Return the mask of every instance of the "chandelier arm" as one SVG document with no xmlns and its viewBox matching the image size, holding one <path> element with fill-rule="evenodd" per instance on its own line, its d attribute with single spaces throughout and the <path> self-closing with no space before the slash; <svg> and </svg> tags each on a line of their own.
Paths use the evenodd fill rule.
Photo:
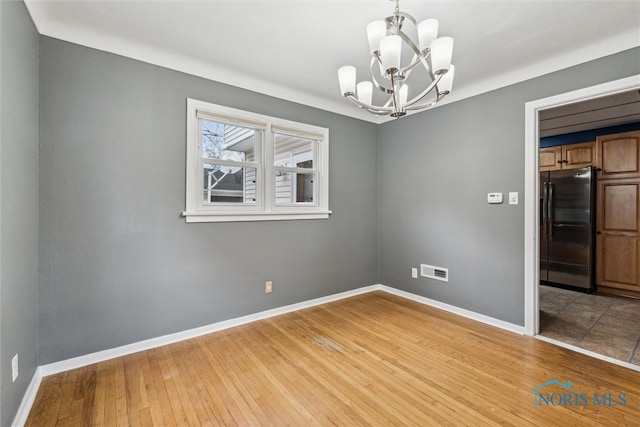
<svg viewBox="0 0 640 427">
<path fill-rule="evenodd" d="M 437 88 L 437 84 L 440 80 L 444 74 L 442 74 L 437 76 L 425 90 L 415 97 L 406 103 L 403 107 L 405 109 L 412 106 L 421 100 L 435 88 Z M 440 95 L 441 94 L 437 93 L 436 103 L 440 99 Z"/>
<path fill-rule="evenodd" d="M 398 35 L 409 45 L 414 52 L 414 55 L 410 64 L 399 71 L 403 73 L 406 81 L 415 67 L 420 63 L 421 63 L 430 77 L 433 82 L 437 78 L 433 73 L 426 59 L 430 55 L 430 51 L 426 51 L 423 55 L 407 35 L 401 31 L 398 31 Z M 418 58 L 416 61 L 416 57 Z"/>
<path fill-rule="evenodd" d="M 407 71 L 406 77 L 408 77 L 411 71 L 416 67 L 418 63 L 422 63 L 422 64 L 433 81 L 435 80 L 435 76 L 426 60 L 429 55 L 430 55 L 430 51 L 428 51 L 423 54 L 413 42 L 406 34 L 401 31 L 398 31 L 398 35 L 410 46 L 414 53 L 414 58 L 411 60 L 414 61 L 417 55 L 418 60 L 405 67 L 400 70 L 402 72 Z"/>
<path fill-rule="evenodd" d="M 376 62 L 377 58 L 379 62 L 379 59 L 377 55 L 373 55 L 371 60 L 370 63 L 370 70 L 372 81 L 375 87 L 381 91 L 382 92 L 388 94 L 392 94 L 393 90 L 387 88 L 381 84 L 376 80 L 374 70 L 373 72 L 373 67 Z"/>
<path fill-rule="evenodd" d="M 417 105 L 407 107 L 406 110 L 419 110 L 428 108 L 436 104 L 442 100 L 446 95 L 447 94 L 438 94 L 435 100 L 432 101 L 428 103 Z"/>
<path fill-rule="evenodd" d="M 405 81 L 407 81 L 417 65 L 421 64 L 425 67 L 428 74 L 433 81 L 436 77 L 431 73 L 431 69 L 426 61 L 426 57 L 430 54 L 427 52 L 426 56 L 414 54 L 411 64 L 405 67 L 400 70 L 403 76 Z"/>
<path fill-rule="evenodd" d="M 389 111 L 381 111 L 368 108 L 365 108 L 365 110 L 372 114 L 381 116 L 385 116 L 390 114 Z"/>
<path fill-rule="evenodd" d="M 417 20 L 411 15 L 408 13 L 399 11 L 396 13 L 397 15 L 409 20 L 413 25 L 417 27 Z"/>
<path fill-rule="evenodd" d="M 404 67 L 399 70 L 405 78 L 406 81 L 409 77 L 411 73 L 415 68 L 417 65 L 421 64 L 422 60 L 422 59 L 418 57 L 421 55 L 414 54 L 411 60 L 411 63 L 405 67 Z"/>
<path fill-rule="evenodd" d="M 364 103 L 357 99 L 352 93 L 343 95 L 348 99 L 355 104 L 373 114 L 382 115 L 386 115 L 394 111 L 389 107 L 379 107 L 372 105 Z"/>
<path fill-rule="evenodd" d="M 422 54 L 418 47 L 417 47 L 414 43 L 405 33 L 398 29 L 395 33 L 396 35 L 400 36 L 403 41 L 409 46 L 414 53 L 415 54 L 419 56 L 422 56 Z"/>
<path fill-rule="evenodd" d="M 428 54 L 426 55 L 419 55 L 419 59 L 425 69 L 432 80 L 434 80 L 437 78 L 436 77 L 433 73 L 431 68 L 426 60 Z"/>
</svg>

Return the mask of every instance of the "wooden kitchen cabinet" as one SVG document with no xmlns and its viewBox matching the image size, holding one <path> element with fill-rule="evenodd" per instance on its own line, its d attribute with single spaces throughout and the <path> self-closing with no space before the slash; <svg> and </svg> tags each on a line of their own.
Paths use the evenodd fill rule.
<svg viewBox="0 0 640 427">
<path fill-rule="evenodd" d="M 561 169 L 562 163 L 562 155 L 561 146 L 556 146 L 554 147 L 540 148 L 539 153 L 539 170 L 542 171 L 554 170 Z"/>
<path fill-rule="evenodd" d="M 596 284 L 599 292 L 638 297 L 640 298 L 640 131 L 634 131 L 600 136 L 596 138 L 598 182 L 596 226 L 597 231 L 596 242 Z"/>
<path fill-rule="evenodd" d="M 634 131 L 608 135 L 598 136 L 596 142 L 598 154 L 598 179 L 636 178 L 640 177 L 640 131 Z"/>
<path fill-rule="evenodd" d="M 539 170 L 542 171 L 579 168 L 596 165 L 596 141 L 594 141 L 552 147 L 542 148 L 539 151 Z"/>
<path fill-rule="evenodd" d="M 640 297 L 640 178 L 630 178 L 626 179 L 614 179 L 602 180 L 598 182 L 598 207 L 596 223 L 597 230 L 596 241 L 596 282 L 599 292 L 611 293 L 636 297 Z"/>
</svg>

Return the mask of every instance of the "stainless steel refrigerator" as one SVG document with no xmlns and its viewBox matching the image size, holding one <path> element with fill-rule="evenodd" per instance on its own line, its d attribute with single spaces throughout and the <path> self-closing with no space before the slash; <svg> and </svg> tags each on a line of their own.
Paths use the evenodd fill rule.
<svg viewBox="0 0 640 427">
<path fill-rule="evenodd" d="M 588 292 L 595 290 L 594 234 L 595 220 L 595 169 L 591 167 L 586 168 L 540 172 L 540 281 L 544 284 Z"/>
</svg>

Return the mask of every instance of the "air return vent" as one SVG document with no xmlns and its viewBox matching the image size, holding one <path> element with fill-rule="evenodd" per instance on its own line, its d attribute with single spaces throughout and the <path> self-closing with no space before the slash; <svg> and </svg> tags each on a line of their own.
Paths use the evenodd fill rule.
<svg viewBox="0 0 640 427">
<path fill-rule="evenodd" d="M 421 276 L 442 281 L 448 281 L 448 268 L 438 267 L 430 265 L 422 264 L 420 266 L 420 272 Z"/>
</svg>

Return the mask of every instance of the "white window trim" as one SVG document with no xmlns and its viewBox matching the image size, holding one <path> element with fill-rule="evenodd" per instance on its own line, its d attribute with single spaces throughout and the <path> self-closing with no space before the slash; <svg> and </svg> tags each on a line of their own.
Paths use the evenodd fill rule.
<svg viewBox="0 0 640 427">
<path fill-rule="evenodd" d="M 187 98 L 187 127 L 186 136 L 187 140 L 186 177 L 186 209 L 182 214 L 188 223 L 286 220 L 317 219 L 327 219 L 332 212 L 328 209 L 329 187 L 328 171 L 329 141 L 329 129 L 267 116 Z M 256 204 L 239 206 L 231 204 L 208 205 L 202 202 L 202 190 L 199 185 L 201 156 L 198 148 L 201 135 L 199 118 L 208 118 L 264 130 L 260 158 L 255 160 L 259 165 L 256 171 Z M 316 140 L 317 167 L 315 181 L 317 203 L 286 206 L 276 206 L 275 195 L 275 180 L 276 168 L 274 164 L 274 131 L 282 134 L 283 130 L 289 133 Z"/>
</svg>

